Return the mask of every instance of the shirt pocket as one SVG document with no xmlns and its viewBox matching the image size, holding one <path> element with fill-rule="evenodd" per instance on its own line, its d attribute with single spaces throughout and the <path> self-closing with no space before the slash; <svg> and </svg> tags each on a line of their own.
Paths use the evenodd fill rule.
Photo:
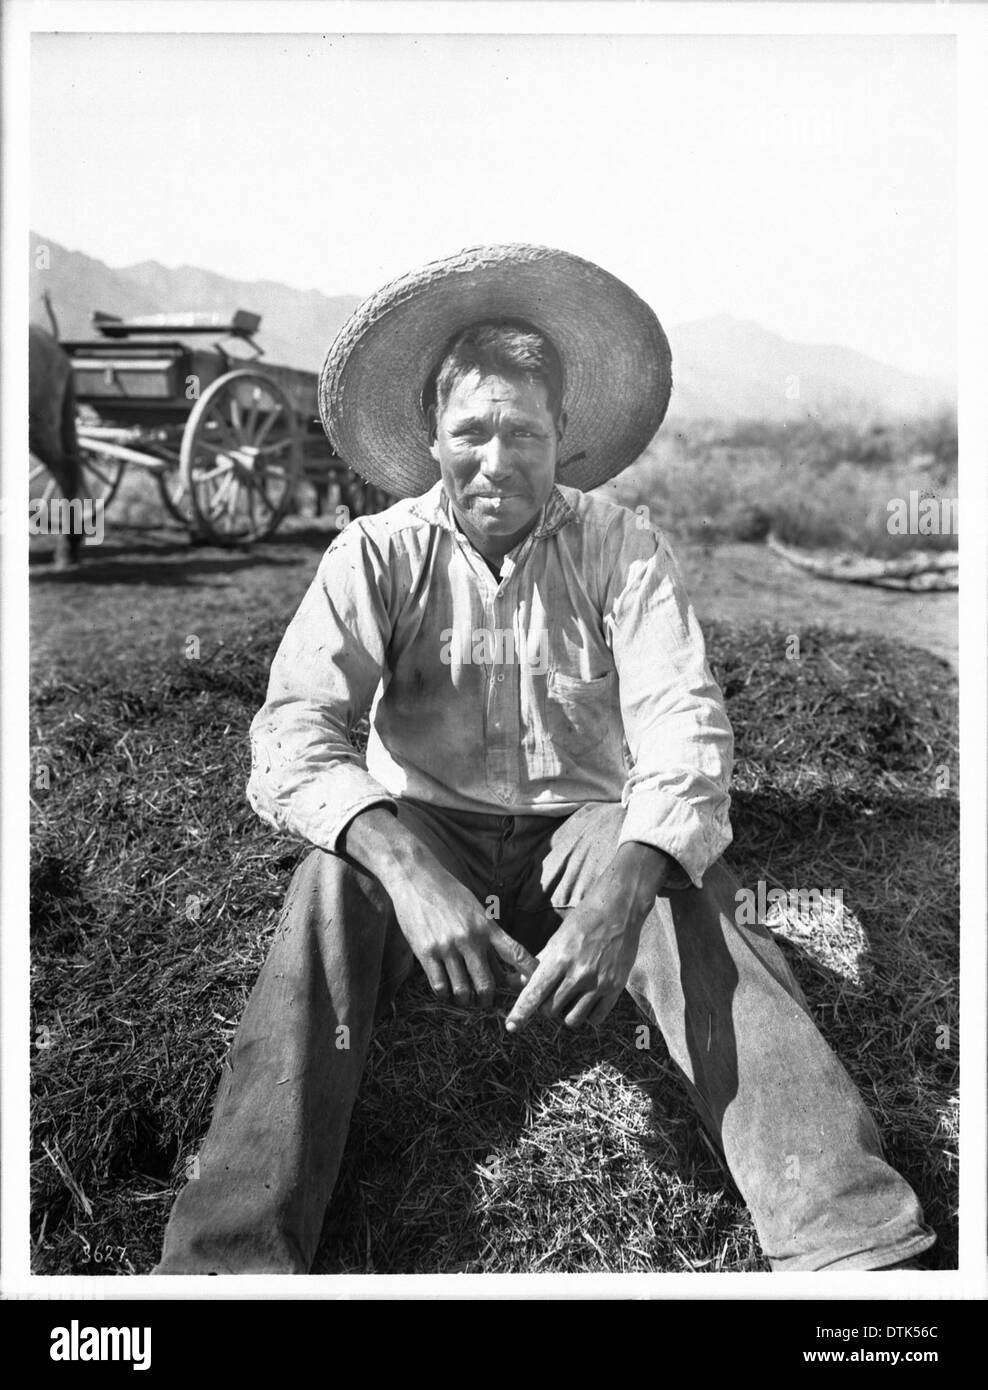
<svg viewBox="0 0 988 1390">
<path fill-rule="evenodd" d="M 545 689 L 545 740 L 541 751 L 544 776 L 558 776 L 573 773 L 589 762 L 622 765 L 622 730 L 618 697 L 617 673 L 612 671 L 598 677 L 587 679 L 571 676 L 554 669 L 548 673 Z"/>
</svg>

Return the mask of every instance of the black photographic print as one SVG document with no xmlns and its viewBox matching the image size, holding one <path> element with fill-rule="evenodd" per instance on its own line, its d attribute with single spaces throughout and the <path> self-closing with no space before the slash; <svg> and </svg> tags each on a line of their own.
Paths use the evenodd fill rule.
<svg viewBox="0 0 988 1390">
<path fill-rule="evenodd" d="M 722 1275 L 745 1275 L 728 1298 L 969 1298 L 984 1273 L 984 1229 L 965 1247 L 960 1125 L 983 1215 L 983 1094 L 961 1090 L 980 1070 L 984 995 L 984 483 L 973 461 L 985 408 L 963 394 L 984 345 L 965 336 L 984 317 L 960 210 L 976 176 L 963 53 L 985 54 L 977 7 L 931 5 L 896 28 L 888 6 L 757 6 L 406 6 L 390 30 L 370 4 L 295 8 L 292 31 L 233 3 L 201 24 L 144 4 L 87 28 L 87 7 L 8 8 L 4 258 L 4 882 L 6 1151 L 10 1288 L 116 1298 L 239 1297 L 239 1276 L 291 1275 L 315 1297 L 373 1297 L 380 1276 L 407 1276 L 388 1297 L 709 1297 Z M 86 1319 L 52 1331 L 54 1360 L 108 1355 Z M 882 1332 L 832 1331 L 861 1360 L 918 1353 Z M 123 1351 L 141 1366 L 140 1310 Z"/>
</svg>

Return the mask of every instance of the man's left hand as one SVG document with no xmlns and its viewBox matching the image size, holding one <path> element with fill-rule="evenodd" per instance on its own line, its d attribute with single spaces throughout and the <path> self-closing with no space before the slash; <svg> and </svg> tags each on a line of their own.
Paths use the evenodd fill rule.
<svg viewBox="0 0 988 1390">
<path fill-rule="evenodd" d="M 627 983 L 636 956 L 642 925 L 675 861 L 662 851 L 633 841 L 622 845 L 587 897 L 571 910 L 538 957 L 539 965 L 518 996 L 505 1022 L 508 1032 L 520 1032 L 539 1011 L 547 1018 L 561 1018 L 568 1027 L 601 1023 L 610 1012 Z"/>
</svg>

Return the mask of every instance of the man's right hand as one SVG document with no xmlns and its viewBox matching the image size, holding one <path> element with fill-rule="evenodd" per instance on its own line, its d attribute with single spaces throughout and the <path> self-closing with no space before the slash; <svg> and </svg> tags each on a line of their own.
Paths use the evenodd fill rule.
<svg viewBox="0 0 988 1390">
<path fill-rule="evenodd" d="M 467 1007 L 473 1000 L 487 1010 L 493 1003 L 498 974 L 507 974 L 523 986 L 538 967 L 538 960 L 504 931 L 463 884 L 439 862 L 432 852 L 392 812 L 374 805 L 353 818 L 346 831 L 346 851 L 377 877 L 391 898 L 399 926 L 437 996 Z"/>
<path fill-rule="evenodd" d="M 420 866 L 417 872 L 391 893 L 398 924 L 427 977 L 435 994 L 465 1007 L 475 999 L 478 1006 L 486 1010 L 492 1006 L 498 977 L 509 971 L 524 984 L 538 966 L 538 961 L 487 915 L 479 902 L 458 880 L 438 863 Z"/>
</svg>

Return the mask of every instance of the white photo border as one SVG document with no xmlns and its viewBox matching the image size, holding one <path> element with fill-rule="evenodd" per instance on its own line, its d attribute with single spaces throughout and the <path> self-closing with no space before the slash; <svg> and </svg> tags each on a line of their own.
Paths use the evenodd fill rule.
<svg viewBox="0 0 988 1390">
<path fill-rule="evenodd" d="M 810 35 L 956 35 L 959 139 L 958 225 L 959 229 L 958 336 L 962 608 L 959 639 L 961 706 L 961 1101 L 962 1115 L 960 1253 L 958 1271 L 818 1274 L 334 1275 L 294 1277 L 153 1278 L 148 1276 L 41 1276 L 30 1272 L 29 1203 L 29 1011 L 28 862 L 29 788 L 27 527 L 0 527 L 0 618 L 2 745 L 0 792 L 2 1017 L 2 1191 L 0 1195 L 0 1290 L 5 1298 L 99 1300 L 110 1298 L 171 1299 L 544 1299 L 980 1299 L 986 1297 L 986 919 L 986 708 L 988 506 L 985 481 L 988 452 L 988 275 L 988 201 L 983 174 L 988 165 L 988 12 L 976 6 L 951 4 L 627 3 L 623 0 L 435 0 L 325 0 L 86 0 L 9 0 L 3 10 L 2 409 L 3 499 L 7 516 L 27 515 L 27 472 L 10 463 L 27 454 L 25 336 L 28 314 L 28 103 L 30 35 L 43 32 L 188 33 L 362 33 Z"/>
</svg>

